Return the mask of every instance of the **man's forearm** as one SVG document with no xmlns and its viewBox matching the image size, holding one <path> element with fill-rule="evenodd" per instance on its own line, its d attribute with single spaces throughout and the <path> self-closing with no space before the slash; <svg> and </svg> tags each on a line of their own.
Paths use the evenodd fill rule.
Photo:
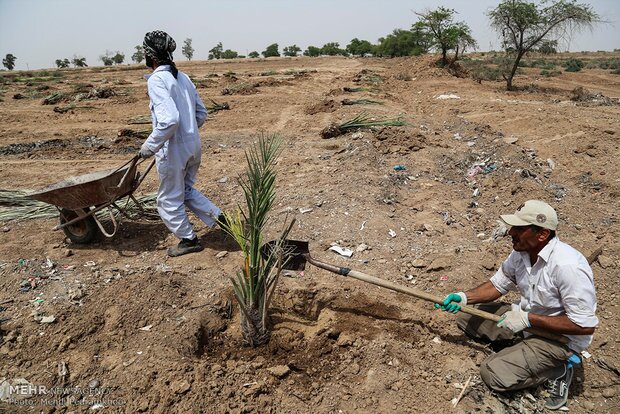
<svg viewBox="0 0 620 414">
<path fill-rule="evenodd" d="M 536 314 L 530 312 L 527 316 L 532 327 L 540 328 L 550 332 L 561 334 L 578 335 L 590 335 L 594 333 L 595 327 L 581 327 L 570 320 L 566 315 L 556 316 L 548 316 Z"/>
<path fill-rule="evenodd" d="M 481 303 L 492 302 L 496 299 L 502 296 L 491 282 L 485 282 L 479 286 L 469 290 L 465 292 L 465 296 L 467 296 L 467 304 Z"/>
<path fill-rule="evenodd" d="M 488 281 L 468 291 L 464 292 L 467 297 L 467 303 L 470 304 L 482 303 L 491 302 L 497 299 L 502 296 L 501 294 L 490 281 Z"/>
</svg>

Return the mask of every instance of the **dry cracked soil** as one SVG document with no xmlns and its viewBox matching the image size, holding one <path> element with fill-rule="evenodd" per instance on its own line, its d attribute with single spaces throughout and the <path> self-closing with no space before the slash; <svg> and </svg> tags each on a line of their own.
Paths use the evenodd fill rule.
<svg viewBox="0 0 620 414">
<path fill-rule="evenodd" d="M 590 350 L 573 383 L 568 405 L 571 412 L 608 413 L 620 412 L 618 307 L 620 156 L 620 77 L 600 68 L 542 78 L 535 69 L 524 69 L 515 81 L 522 89 L 506 93 L 504 84 L 456 77 L 435 66 L 433 57 L 397 59 L 303 58 L 179 62 L 179 68 L 191 75 L 205 104 L 228 102 L 230 109 L 214 112 L 201 130 L 203 161 L 196 186 L 224 210 L 233 210 L 244 201 L 237 177 L 245 171 L 244 152 L 261 133 L 279 133 L 286 141 L 277 165 L 276 204 L 266 233 L 274 238 L 287 216 L 297 218 L 292 237 L 308 241 L 316 258 L 440 296 L 487 281 L 510 251 L 510 241 L 502 236 L 497 216 L 514 211 L 525 199 L 546 199 L 560 213 L 559 237 L 587 255 L 603 249 L 593 263 L 600 321 Z M 239 316 L 230 281 L 242 263 L 241 253 L 230 239 L 191 216 L 205 251 L 176 258 L 167 257 L 165 248 L 177 242 L 158 219 L 122 219 L 117 235 L 85 245 L 72 244 L 61 231 L 51 231 L 58 221 L 58 216 L 0 222 L 0 382 L 45 387 L 45 391 L 27 398 L 0 401 L 0 413 L 77 413 L 94 411 L 121 413 L 413 413 L 438 411 L 498 413 L 542 412 L 543 389 L 504 395 L 491 393 L 480 380 L 478 366 L 493 350 L 461 335 L 451 314 L 436 311 L 430 303 L 308 266 L 304 271 L 289 272 L 279 282 L 271 313 L 272 335 L 267 346 L 246 348 L 239 333 Z M 129 122 L 149 115 L 143 65 L 55 70 L 48 76 L 4 72 L 0 113 L 0 187 L 7 195 L 18 190 L 35 190 L 70 177 L 119 166 L 136 154 L 150 125 Z M 362 113 L 375 119 L 401 118 L 407 125 L 354 130 L 327 140 L 319 134 L 330 123 L 346 121 Z M 151 172 L 135 193 L 138 198 L 157 191 L 157 175 Z M 348 258 L 328 249 L 334 244 L 354 251 Z M 380 102 L 342 105 L 344 99 Z M 470 380 L 456 408 L 451 404 Z M 59 101 L 45 106 L 41 100 L 51 96 Z M 574 97 L 576 87 L 591 93 Z"/>
</svg>

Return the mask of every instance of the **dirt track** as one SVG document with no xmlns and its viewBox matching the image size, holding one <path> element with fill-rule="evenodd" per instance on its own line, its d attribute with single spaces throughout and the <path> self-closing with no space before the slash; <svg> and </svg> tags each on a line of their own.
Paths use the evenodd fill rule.
<svg viewBox="0 0 620 414">
<path fill-rule="evenodd" d="M 559 237 L 588 255 L 601 246 L 604 251 L 594 264 L 600 323 L 582 370 L 578 371 L 569 402 L 571 412 L 611 413 L 620 411 L 618 377 L 600 362 L 620 368 L 617 292 L 620 257 L 618 204 L 620 193 L 620 106 L 570 101 L 571 91 L 579 85 L 609 97 L 620 97 L 620 77 L 603 70 L 588 70 L 540 79 L 532 69 L 516 79 L 517 85 L 533 85 L 528 92 L 505 92 L 501 83 L 456 78 L 433 66 L 431 57 L 408 59 L 291 58 L 224 62 L 181 62 L 178 67 L 193 77 L 204 101 L 229 102 L 231 109 L 215 113 L 202 129 L 203 163 L 197 186 L 224 209 L 233 209 L 243 198 L 235 179 L 244 169 L 244 151 L 260 131 L 279 132 L 288 139 L 278 167 L 277 199 L 271 235 L 276 235 L 287 213 L 297 216 L 293 237 L 309 241 L 314 257 L 439 295 L 468 288 L 489 278 L 511 249 L 509 241 L 493 238 L 499 214 L 511 212 L 528 198 L 542 198 L 556 207 L 560 218 Z M 458 412 L 539 412 L 542 400 L 539 390 L 507 398 L 491 394 L 480 381 L 477 366 L 491 350 L 466 339 L 455 327 L 452 316 L 433 310 L 433 305 L 311 268 L 282 279 L 273 309 L 273 335 L 269 345 L 255 350 L 242 347 L 230 281 L 242 259 L 231 240 L 193 219 L 205 249 L 203 253 L 168 259 L 164 249 L 176 242 L 159 221 L 124 221 L 116 237 L 85 246 L 69 245 L 61 232 L 51 232 L 55 219 L 3 223 L 0 237 L 0 303 L 6 301 L 0 341 L 0 379 L 23 378 L 35 385 L 104 389 L 108 394 L 105 412 L 210 412 L 344 413 L 453 411 Z M 121 128 L 144 129 L 150 125 L 128 125 L 130 118 L 149 113 L 142 66 L 65 70 L 42 91 L 23 83 L 8 84 L 0 107 L 0 189 L 36 189 L 71 176 L 120 165 L 139 149 L 143 139 L 116 135 Z M 348 120 L 363 111 L 378 118 L 402 117 L 409 125 L 364 131 L 325 140 L 318 133 L 331 122 Z M 92 108 L 58 113 L 40 100 L 51 93 L 74 91 L 79 84 L 87 89 L 112 88 L 117 96 L 79 102 Z M 28 400 L 33 406 L 0 403 L 0 412 L 88 412 L 96 397 L 73 403 L 46 403 L 41 396 Z M 58 271 L 31 291 L 20 293 L 21 281 L 49 272 L 47 257 Z M 333 242 L 356 251 L 349 260 L 328 250 Z M 341 99 L 369 98 L 384 104 L 341 106 Z M 138 190 L 139 195 L 154 192 L 158 184 L 153 173 Z M 472 383 L 454 411 L 451 402 L 471 375 Z M 369 87 L 376 91 L 344 93 L 342 87 Z M 41 324 L 36 317 L 54 315 L 55 323 Z M 221 94 L 225 88 L 245 93 Z M 75 389 L 66 396 L 80 400 Z M 18 92 L 30 98 L 11 99 Z M 459 99 L 438 99 L 451 93 Z"/>
</svg>

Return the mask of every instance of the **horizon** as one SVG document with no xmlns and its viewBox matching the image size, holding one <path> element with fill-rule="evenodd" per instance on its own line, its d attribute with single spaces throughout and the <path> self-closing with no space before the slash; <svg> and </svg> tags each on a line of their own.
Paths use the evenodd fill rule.
<svg viewBox="0 0 620 414">
<path fill-rule="evenodd" d="M 312 2 L 276 0 L 238 0 L 223 4 L 210 1 L 185 0 L 177 2 L 179 6 L 164 13 L 158 13 L 170 5 L 162 0 L 135 0 L 130 2 L 111 0 L 103 4 L 89 0 L 0 0 L 0 55 L 4 58 L 9 52 L 16 57 L 15 70 L 55 69 L 55 59 L 84 57 L 89 66 L 104 66 L 100 58 L 108 51 L 125 55 L 124 64 L 130 64 L 135 45 L 141 45 L 144 33 L 153 30 L 165 30 L 175 39 L 177 46 L 174 56 L 176 62 L 186 61 L 180 50 L 185 39 L 192 39 L 195 61 L 207 60 L 208 51 L 221 41 L 224 49 L 230 49 L 246 57 L 252 50 L 261 53 L 269 44 L 278 43 L 280 54 L 285 46 L 297 45 L 303 51 L 310 46 L 321 47 L 328 42 L 337 42 L 343 49 L 353 39 L 367 40 L 373 44 L 396 29 L 409 29 L 418 17 L 413 13 L 438 8 L 437 2 L 393 0 L 388 7 L 383 3 L 366 0 L 341 0 L 335 4 L 326 0 L 316 0 Z M 558 51 L 582 52 L 613 51 L 620 47 L 614 23 L 620 16 L 620 2 L 609 0 L 587 1 L 607 22 L 576 34 L 569 34 L 559 46 Z M 467 23 L 479 45 L 477 52 L 501 51 L 499 35 L 489 27 L 486 12 L 500 1 L 483 0 L 474 4 L 461 0 L 446 0 L 441 5 L 456 10 L 455 20 Z"/>
</svg>

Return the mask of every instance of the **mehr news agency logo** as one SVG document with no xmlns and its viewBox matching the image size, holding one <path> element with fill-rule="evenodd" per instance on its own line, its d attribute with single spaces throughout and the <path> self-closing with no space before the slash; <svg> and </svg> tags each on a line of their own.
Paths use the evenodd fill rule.
<svg viewBox="0 0 620 414">
<path fill-rule="evenodd" d="M 88 387 L 84 388 L 78 387 L 47 387 L 43 385 L 38 385 L 32 384 L 23 379 L 18 379 L 11 381 L 0 381 L 0 400 L 12 404 L 24 406 L 34 406 L 38 405 L 57 406 L 64 406 L 68 404 L 88 406 L 91 408 L 102 408 L 106 406 L 120 406 L 126 404 L 126 400 L 118 398 L 112 398 L 111 393 L 120 387 Z"/>
</svg>

